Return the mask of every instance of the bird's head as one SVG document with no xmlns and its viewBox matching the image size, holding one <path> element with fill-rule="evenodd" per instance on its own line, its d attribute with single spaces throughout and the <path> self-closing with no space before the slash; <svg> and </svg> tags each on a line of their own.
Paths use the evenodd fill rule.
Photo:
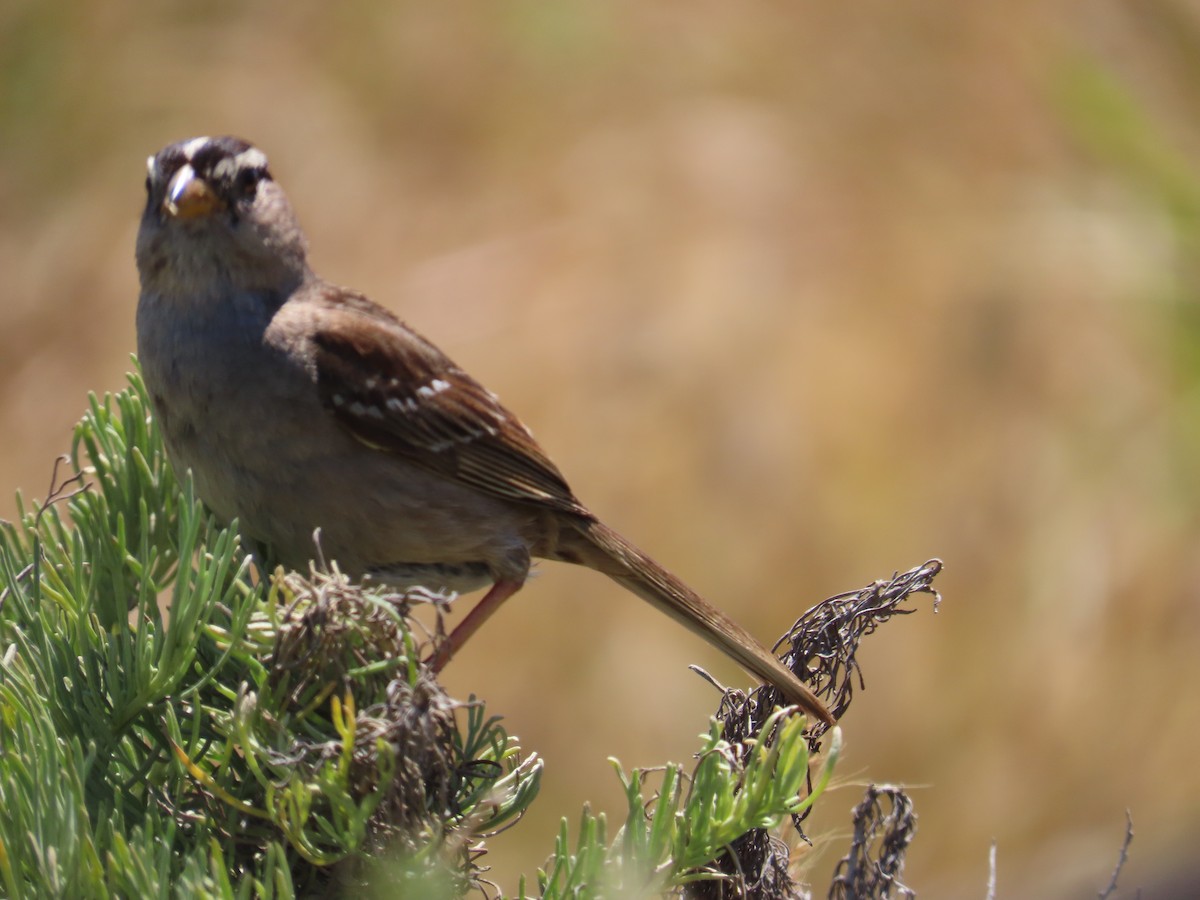
<svg viewBox="0 0 1200 900">
<path fill-rule="evenodd" d="M 273 179 L 264 153 L 239 137 L 198 137 L 169 145 L 148 159 L 147 200 L 139 231 L 136 255 L 143 290 L 186 295 L 216 291 L 290 290 L 307 275 L 307 243 L 286 195 Z"/>
</svg>

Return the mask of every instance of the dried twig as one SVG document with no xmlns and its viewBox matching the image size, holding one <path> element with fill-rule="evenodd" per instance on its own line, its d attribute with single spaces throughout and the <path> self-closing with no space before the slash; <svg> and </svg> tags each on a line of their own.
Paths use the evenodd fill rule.
<svg viewBox="0 0 1200 900">
<path fill-rule="evenodd" d="M 1098 894 L 1099 900 L 1107 900 L 1115 894 L 1119 876 L 1128 859 L 1128 853 L 1134 836 L 1131 812 L 1127 808 L 1126 813 L 1126 828 L 1124 838 L 1119 852 L 1119 856 L 1108 886 Z"/>
<path fill-rule="evenodd" d="M 59 469 L 62 464 L 71 460 L 67 455 L 61 455 L 55 459 L 51 479 L 46 498 L 39 506 L 34 518 L 33 529 L 33 561 L 16 576 L 17 583 L 28 576 L 35 587 L 40 584 L 40 566 L 41 562 L 40 537 L 41 522 L 47 511 L 55 504 L 66 501 L 89 489 L 91 484 L 84 482 L 84 472 L 77 472 L 69 478 L 59 482 Z M 0 609 L 2 609 L 12 585 L 0 592 Z"/>
<path fill-rule="evenodd" d="M 907 849 L 915 835 L 916 819 L 911 800 L 902 788 L 888 785 L 870 785 L 862 802 L 853 811 L 854 833 L 850 850 L 837 866 L 828 896 L 833 900 L 854 900 L 858 898 L 891 898 L 894 890 L 902 897 L 916 897 L 914 892 L 899 880 Z M 890 800 L 890 811 L 884 811 L 881 799 Z"/>
</svg>

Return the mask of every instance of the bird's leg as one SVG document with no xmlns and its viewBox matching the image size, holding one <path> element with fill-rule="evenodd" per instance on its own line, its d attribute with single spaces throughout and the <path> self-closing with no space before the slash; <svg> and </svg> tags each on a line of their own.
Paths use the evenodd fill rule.
<svg viewBox="0 0 1200 900">
<path fill-rule="evenodd" d="M 428 664 L 434 673 L 440 672 L 453 656 L 499 607 L 522 587 L 524 582 L 510 579 L 501 579 L 496 581 L 488 592 L 463 620 L 439 646 L 429 660 Z"/>
</svg>

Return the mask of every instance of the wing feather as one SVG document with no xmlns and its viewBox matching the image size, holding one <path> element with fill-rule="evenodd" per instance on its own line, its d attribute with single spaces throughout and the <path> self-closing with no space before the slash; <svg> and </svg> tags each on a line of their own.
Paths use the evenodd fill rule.
<svg viewBox="0 0 1200 900">
<path fill-rule="evenodd" d="M 371 446 L 407 458 L 431 471 L 497 496 L 586 515 L 561 474 L 522 423 L 501 405 L 496 397 L 458 367 L 438 349 L 382 308 L 361 296 L 340 290 L 323 296 L 323 308 L 312 336 L 316 381 L 325 408 L 358 439 Z"/>
</svg>

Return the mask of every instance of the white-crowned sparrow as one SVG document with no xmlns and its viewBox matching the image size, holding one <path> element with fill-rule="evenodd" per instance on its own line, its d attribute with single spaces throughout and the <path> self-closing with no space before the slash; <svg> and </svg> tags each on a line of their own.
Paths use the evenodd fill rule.
<svg viewBox="0 0 1200 900">
<path fill-rule="evenodd" d="M 351 576 L 465 592 L 491 584 L 491 590 L 445 643 L 437 662 L 440 666 L 527 577 L 532 557 L 566 561 L 598 570 L 695 631 L 751 672 L 777 686 L 788 700 L 829 724 L 831 715 L 811 691 L 738 625 L 583 507 L 529 431 L 492 394 L 392 314 L 359 294 L 324 282 L 307 266 L 306 241 L 284 192 L 271 177 L 265 154 L 241 139 L 202 137 L 170 145 L 148 160 L 147 200 L 135 251 L 142 289 L 136 314 L 139 359 L 170 458 L 179 471 L 191 469 L 199 496 L 221 519 L 232 520 L 276 562 L 303 569 L 315 554 L 313 531 L 319 528 L 322 554 Z"/>
</svg>

